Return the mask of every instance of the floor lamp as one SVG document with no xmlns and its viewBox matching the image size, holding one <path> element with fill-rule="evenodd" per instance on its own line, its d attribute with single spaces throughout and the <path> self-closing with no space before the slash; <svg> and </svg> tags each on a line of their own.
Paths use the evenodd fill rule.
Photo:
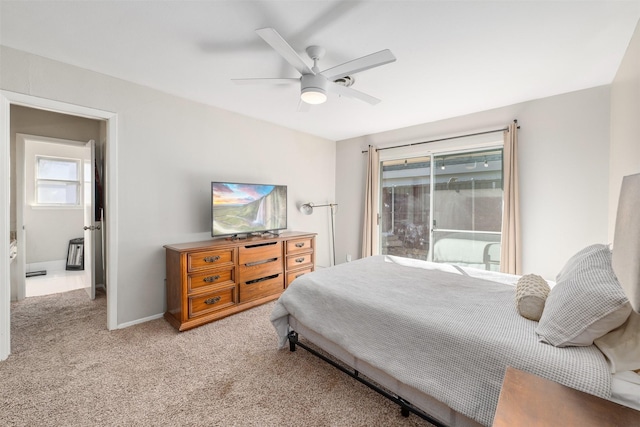
<svg viewBox="0 0 640 427">
<path fill-rule="evenodd" d="M 335 259 L 335 233 L 334 216 L 335 212 L 334 210 L 338 205 L 334 203 L 325 204 L 319 205 L 315 205 L 311 201 L 300 206 L 300 212 L 306 215 L 310 215 L 313 213 L 313 209 L 319 207 L 330 207 L 331 211 L 331 219 L 332 241 L 332 245 L 333 265 L 336 266 Z"/>
</svg>

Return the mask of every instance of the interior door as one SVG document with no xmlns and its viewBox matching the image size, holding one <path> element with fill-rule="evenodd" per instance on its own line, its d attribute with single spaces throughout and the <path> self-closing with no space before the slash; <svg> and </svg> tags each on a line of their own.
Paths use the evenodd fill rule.
<svg viewBox="0 0 640 427">
<path fill-rule="evenodd" d="M 26 183 L 25 170 L 25 135 L 18 133 L 16 135 L 16 233 L 18 254 L 11 268 L 11 298 L 18 301 L 23 300 L 26 296 L 26 230 L 24 222 L 24 212 L 26 208 L 26 191 L 25 187 Z"/>
<path fill-rule="evenodd" d="M 84 160 L 83 176 L 84 186 L 84 195 L 83 199 L 84 207 L 84 278 L 85 290 L 91 299 L 95 299 L 96 289 L 95 276 L 93 272 L 94 252 L 94 234 L 100 227 L 96 228 L 94 211 L 93 207 L 95 186 L 95 175 L 94 171 L 95 157 L 95 141 L 91 140 L 87 143 L 88 155 Z"/>
</svg>

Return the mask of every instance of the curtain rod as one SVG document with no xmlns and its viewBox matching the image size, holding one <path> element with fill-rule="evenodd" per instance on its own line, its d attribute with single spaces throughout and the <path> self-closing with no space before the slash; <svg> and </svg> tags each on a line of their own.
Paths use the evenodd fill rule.
<svg viewBox="0 0 640 427">
<path fill-rule="evenodd" d="M 504 128 L 486 131 L 474 133 L 455 136 L 432 140 L 393 146 L 385 147 L 376 149 L 376 151 L 380 151 L 388 149 L 398 148 L 411 146 L 443 141 L 456 139 L 465 137 L 476 136 L 486 134 L 494 133 L 508 130 L 508 127 Z M 368 149 L 361 152 L 364 153 L 368 153 Z M 517 119 L 513 121 L 517 126 Z M 520 125 L 516 127 L 520 130 Z"/>
</svg>

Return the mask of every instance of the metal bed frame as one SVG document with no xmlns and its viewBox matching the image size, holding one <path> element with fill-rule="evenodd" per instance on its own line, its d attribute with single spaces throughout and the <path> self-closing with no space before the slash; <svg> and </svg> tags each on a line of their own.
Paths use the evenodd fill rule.
<svg viewBox="0 0 640 427">
<path fill-rule="evenodd" d="M 402 416 L 407 417 L 412 413 L 425 420 L 437 427 L 449 427 L 437 420 L 414 406 L 409 402 L 401 397 L 390 393 L 364 377 L 360 376 L 360 371 L 348 369 L 307 345 L 299 341 L 299 334 L 292 329 L 288 334 L 289 348 L 291 352 L 296 352 L 296 346 L 300 347 L 346 374 L 400 406 Z"/>
</svg>

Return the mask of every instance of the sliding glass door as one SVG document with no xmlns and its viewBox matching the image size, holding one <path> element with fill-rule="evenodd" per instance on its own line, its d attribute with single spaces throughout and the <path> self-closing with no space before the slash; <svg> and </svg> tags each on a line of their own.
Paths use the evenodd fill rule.
<svg viewBox="0 0 640 427">
<path fill-rule="evenodd" d="M 435 170 L 435 183 L 432 200 L 433 206 L 431 237 L 431 261 L 443 262 L 491 270 L 499 270 L 502 215 L 502 150 L 487 151 L 435 156 L 434 161 L 437 166 Z"/>
<path fill-rule="evenodd" d="M 433 154 L 429 156 L 385 161 L 381 165 L 381 206 L 380 231 L 381 253 L 438 262 L 443 262 L 491 270 L 499 270 L 500 250 L 500 235 L 502 220 L 502 148 L 470 152 Z"/>
<path fill-rule="evenodd" d="M 429 248 L 430 198 L 431 190 L 431 157 L 416 157 L 407 159 L 387 161 L 381 163 L 382 179 L 381 186 L 380 231 L 381 253 L 420 259 L 427 259 Z"/>
</svg>

